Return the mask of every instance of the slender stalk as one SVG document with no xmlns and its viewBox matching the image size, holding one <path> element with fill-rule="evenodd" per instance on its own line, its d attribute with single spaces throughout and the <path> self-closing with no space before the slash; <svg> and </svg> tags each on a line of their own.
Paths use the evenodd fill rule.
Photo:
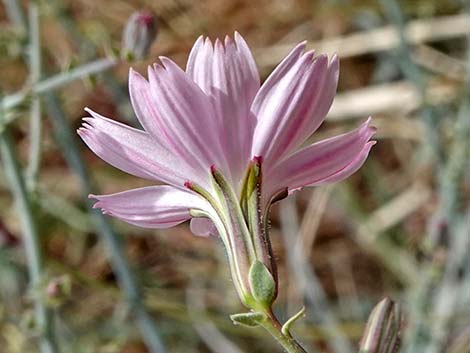
<svg viewBox="0 0 470 353">
<path fill-rule="evenodd" d="M 39 345 L 42 353 L 53 353 L 57 352 L 55 340 L 52 325 L 52 313 L 46 306 L 43 301 L 43 295 L 38 291 L 43 281 L 43 261 L 38 232 L 20 168 L 16 158 L 8 128 L 0 136 L 0 153 L 2 158 L 5 174 L 10 184 L 22 230 L 31 288 L 33 295 L 34 305 L 35 321 L 39 331 Z"/>
<path fill-rule="evenodd" d="M 265 329 L 282 345 L 286 352 L 291 353 L 308 353 L 304 349 L 291 335 L 287 335 L 283 334 L 281 325 L 273 313 L 269 312 L 266 316 L 266 319 L 259 324 Z"/>
<path fill-rule="evenodd" d="M 31 192 L 36 189 L 37 180 L 41 158 L 41 140 L 42 134 L 41 111 L 41 102 L 39 97 L 34 97 L 31 103 L 30 110 L 30 130 L 29 159 L 26 171 L 26 185 Z M 29 4 L 29 59 L 30 79 L 32 84 L 36 84 L 40 80 L 41 74 L 41 50 L 40 37 L 39 14 L 39 8 L 37 3 L 33 1 Z"/>
<path fill-rule="evenodd" d="M 101 58 L 83 65 L 75 68 L 69 71 L 63 72 L 49 78 L 43 80 L 33 85 L 29 88 L 4 97 L 1 103 L 4 110 L 9 110 L 21 104 L 28 98 L 30 94 L 39 95 L 56 90 L 76 80 L 95 74 L 100 73 L 113 67 L 120 61 L 116 58 Z"/>
<path fill-rule="evenodd" d="M 31 288 L 33 294 L 35 319 L 39 334 L 39 348 L 42 353 L 54 353 L 58 351 L 53 328 L 52 314 L 43 301 L 43 296 L 38 291 L 43 279 L 43 259 L 38 232 L 25 184 L 15 152 L 9 131 L 6 127 L 0 134 L 0 153 L 4 167 L 6 177 L 10 183 L 22 230 Z M 40 56 L 38 10 L 36 3 L 31 2 L 30 23 L 32 32 L 36 31 L 31 37 L 31 60 L 30 67 L 32 71 L 32 78 L 33 82 L 40 79 Z M 25 34 L 27 26 L 23 11 L 16 0 L 3 0 L 8 16 L 14 25 Z M 36 107 L 31 108 L 32 117 L 40 118 L 40 107 L 38 102 Z M 4 117 L 3 98 L 0 105 L 0 123 Z"/>
</svg>

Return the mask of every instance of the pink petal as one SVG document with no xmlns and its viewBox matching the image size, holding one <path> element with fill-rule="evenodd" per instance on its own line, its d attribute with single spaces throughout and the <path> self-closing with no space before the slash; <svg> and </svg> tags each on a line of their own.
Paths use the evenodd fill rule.
<svg viewBox="0 0 470 353">
<path fill-rule="evenodd" d="M 365 162 L 373 145 L 375 145 L 376 141 L 369 141 L 363 148 L 359 154 L 357 155 L 355 159 L 344 168 L 336 173 L 327 178 L 323 179 L 323 180 L 310 185 L 308 186 L 315 186 L 332 183 L 344 180 L 353 174 L 359 169 L 360 169 Z"/>
<path fill-rule="evenodd" d="M 304 46 L 297 46 L 285 60 L 288 64 L 281 63 L 280 68 L 276 69 L 260 90 L 253 103 L 252 110 L 257 117 L 258 121 L 254 134 L 252 154 L 262 156 L 264 160 L 269 162 L 281 159 L 296 150 L 322 123 L 332 103 L 336 91 L 339 71 L 339 62 L 336 55 L 329 64 L 326 56 L 320 56 L 313 59 L 313 52 L 308 52 L 300 56 L 299 50 Z"/>
<path fill-rule="evenodd" d="M 146 228 L 167 228 L 172 227 L 191 218 L 190 209 L 204 210 L 210 207 L 207 202 L 197 195 L 170 186 L 162 185 L 139 188 L 109 195 L 90 195 L 90 197 L 97 200 L 93 208 L 100 208 L 102 212 L 131 224 Z"/>
<path fill-rule="evenodd" d="M 92 117 L 84 118 L 84 123 L 77 133 L 95 154 L 111 165 L 133 175 L 152 180 L 162 181 L 183 188 L 186 181 L 191 180 L 202 184 L 209 183 L 206 175 L 197 175 L 174 155 L 164 146 L 145 132 L 104 117 L 87 108 L 86 110 Z"/>
<path fill-rule="evenodd" d="M 211 236 L 211 235 L 215 236 L 219 233 L 218 232 L 215 226 L 212 221 L 208 218 L 200 217 L 196 218 L 192 218 L 190 222 L 190 228 L 193 234 L 197 236 L 206 237 Z"/>
<path fill-rule="evenodd" d="M 148 132 L 156 139 L 161 141 L 163 136 L 161 125 L 161 119 L 154 99 L 151 92 L 151 88 L 149 82 L 141 75 L 131 68 L 129 72 L 129 91 L 132 107 L 139 121 L 144 129 Z"/>
<path fill-rule="evenodd" d="M 206 93 L 210 91 L 213 57 L 213 46 L 209 38 L 204 39 L 201 35 L 195 42 L 189 55 L 186 67 L 186 72 L 201 89 Z"/>
<path fill-rule="evenodd" d="M 369 126 L 370 120 L 370 118 L 358 128 L 350 132 L 321 141 L 307 147 L 295 153 L 275 166 L 267 173 L 270 177 L 266 180 L 265 187 L 266 193 L 271 194 L 283 189 L 294 190 L 306 186 L 313 186 L 342 180 L 356 171 L 364 162 L 372 146 L 376 141 L 369 141 L 375 132 L 375 128 Z"/>
<path fill-rule="evenodd" d="M 234 180 L 241 179 L 251 154 L 251 141 L 256 120 L 250 112 L 250 107 L 259 87 L 259 75 L 252 54 L 243 38 L 236 32 L 234 40 L 227 36 L 224 43 L 217 39 L 213 46 L 209 39 L 199 38 L 194 45 L 188 59 L 187 68 L 187 73 L 211 99 L 211 103 L 217 119 L 220 123 L 222 133 L 224 137 L 222 143 L 228 164 Z"/>
<path fill-rule="evenodd" d="M 151 91 L 155 104 L 156 117 L 158 121 L 157 127 L 161 131 L 157 137 L 163 139 L 168 145 L 168 149 L 172 151 L 188 164 L 202 172 L 209 174 L 210 166 L 216 164 L 221 170 L 228 170 L 220 140 L 222 139 L 221 128 L 214 115 L 209 98 L 191 79 L 188 75 L 177 66 L 174 62 L 162 56 L 160 59 L 164 66 L 156 65 L 148 70 Z"/>
<path fill-rule="evenodd" d="M 266 99 L 266 96 L 269 95 L 269 91 L 287 74 L 299 59 L 301 55 L 305 48 L 307 42 L 305 41 L 295 46 L 281 62 L 273 71 L 265 81 L 262 86 L 258 95 L 258 99 L 262 100 Z"/>
</svg>

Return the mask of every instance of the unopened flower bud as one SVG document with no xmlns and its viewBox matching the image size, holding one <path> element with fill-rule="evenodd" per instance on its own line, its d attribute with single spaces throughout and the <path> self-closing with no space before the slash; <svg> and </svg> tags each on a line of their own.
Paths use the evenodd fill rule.
<svg viewBox="0 0 470 353">
<path fill-rule="evenodd" d="M 123 56 L 128 59 L 142 59 L 147 56 L 150 48 L 157 35 L 158 29 L 157 19 L 153 13 L 149 11 L 139 11 L 132 14 L 127 22 L 123 32 L 122 44 Z"/>
<path fill-rule="evenodd" d="M 359 353 L 394 353 L 398 351 L 400 340 L 401 312 L 398 304 L 397 304 L 387 297 L 377 304 L 370 315 L 368 320 L 366 326 L 360 345 Z"/>
</svg>

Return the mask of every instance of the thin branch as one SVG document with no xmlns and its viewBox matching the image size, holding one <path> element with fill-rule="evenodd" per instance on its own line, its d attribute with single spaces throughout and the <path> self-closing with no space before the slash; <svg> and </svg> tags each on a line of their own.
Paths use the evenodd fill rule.
<svg viewBox="0 0 470 353">
<path fill-rule="evenodd" d="M 41 101 L 39 97 L 34 97 L 31 103 L 30 110 L 30 129 L 29 134 L 30 138 L 29 151 L 29 158 L 28 165 L 26 169 L 26 184 L 28 189 L 32 191 L 36 189 L 37 179 L 39 171 L 41 158 L 42 127 L 41 116 Z M 38 3 L 32 1 L 29 5 L 29 11 L 28 15 L 29 21 L 29 58 L 30 80 L 33 85 L 39 81 L 41 76 L 41 47 L 40 36 L 39 13 Z"/>
<path fill-rule="evenodd" d="M 53 353 L 57 352 L 55 340 L 52 325 L 52 314 L 43 301 L 44 297 L 41 292 L 41 287 L 44 281 L 43 274 L 43 260 L 38 231 L 20 168 L 14 152 L 13 144 L 10 137 L 9 130 L 5 130 L 0 137 L 0 152 L 2 159 L 5 173 L 11 188 L 21 225 L 30 279 L 31 292 L 33 293 L 35 319 L 39 334 L 39 345 L 42 353 Z"/>
<path fill-rule="evenodd" d="M 115 58 L 102 58 L 75 68 L 69 71 L 60 73 L 37 83 L 26 89 L 4 97 L 1 102 L 3 110 L 9 110 L 21 104 L 31 95 L 38 95 L 54 91 L 76 80 L 108 70 L 116 65 L 120 61 Z"/>
</svg>

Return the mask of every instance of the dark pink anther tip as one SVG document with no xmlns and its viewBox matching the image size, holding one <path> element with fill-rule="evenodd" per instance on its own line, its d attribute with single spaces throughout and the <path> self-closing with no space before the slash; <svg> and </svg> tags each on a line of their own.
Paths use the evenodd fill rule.
<svg viewBox="0 0 470 353">
<path fill-rule="evenodd" d="M 155 26 L 154 25 L 154 23 L 155 17 L 153 13 L 149 11 L 141 11 L 138 16 L 138 18 L 137 20 L 141 23 L 149 27 Z"/>
<path fill-rule="evenodd" d="M 211 165 L 210 168 L 210 170 L 212 174 L 216 172 L 216 168 L 215 165 Z"/>
<path fill-rule="evenodd" d="M 184 184 L 185 187 L 189 189 L 192 189 L 192 185 L 193 186 L 191 182 L 190 181 L 186 181 Z"/>
<path fill-rule="evenodd" d="M 259 164 L 261 164 L 263 159 L 263 157 L 261 156 L 254 156 L 253 159 L 253 161 Z"/>
</svg>

